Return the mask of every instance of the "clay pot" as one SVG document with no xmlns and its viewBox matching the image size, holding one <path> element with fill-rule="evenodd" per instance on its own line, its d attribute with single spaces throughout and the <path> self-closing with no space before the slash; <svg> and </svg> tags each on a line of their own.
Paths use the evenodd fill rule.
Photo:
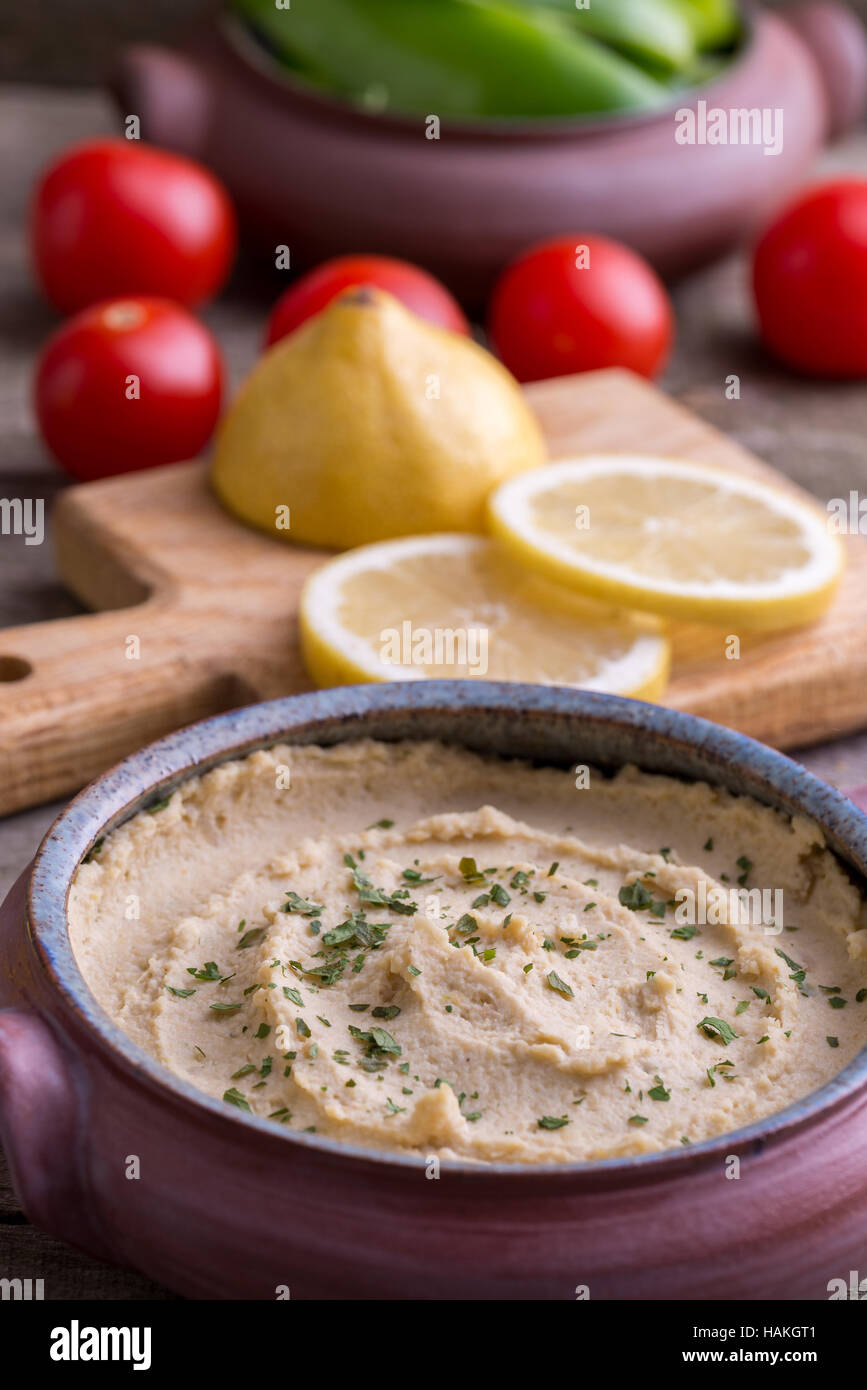
<svg viewBox="0 0 867 1390">
<path fill-rule="evenodd" d="M 571 231 L 605 233 L 642 251 L 664 275 L 677 275 L 715 257 L 749 234 L 804 177 L 828 134 L 856 121 L 867 91 L 867 43 L 857 19 L 831 0 L 794 12 L 803 35 L 781 17 L 757 10 L 751 17 L 742 51 L 718 79 L 650 117 L 586 118 L 555 122 L 444 122 L 440 141 L 426 140 L 424 120 L 369 113 L 301 86 L 234 22 L 219 20 L 178 53 L 142 45 L 126 50 L 114 83 L 121 111 L 141 116 L 143 138 L 199 158 L 221 175 L 235 199 L 247 230 L 273 258 L 276 245 L 288 245 L 294 269 L 346 252 L 377 252 L 408 258 L 438 274 L 470 308 L 480 306 L 504 263 L 538 239 Z M 703 99 L 709 107 L 782 109 L 785 137 L 781 153 L 768 157 L 760 145 L 681 145 L 675 141 L 675 111 Z"/>
<path fill-rule="evenodd" d="M 198 770 L 279 740 L 330 743 L 365 736 L 431 738 L 562 765 L 635 763 L 646 769 L 705 779 L 820 823 L 830 844 L 858 876 L 867 869 L 867 815 L 790 760 L 735 732 L 659 706 L 568 690 L 472 681 L 407 683 L 330 690 L 245 708 L 182 730 L 126 760 L 82 792 L 56 822 L 0 912 L 0 1128 L 17 1191 L 30 1218 L 51 1233 L 107 1260 L 134 1267 L 184 1295 L 273 1299 L 278 1286 L 289 1286 L 292 1298 L 573 1299 L 577 1285 L 589 1285 L 592 1299 L 827 1299 L 827 1282 L 860 1267 L 867 1214 L 867 1049 L 826 1086 L 780 1113 L 742 1130 L 672 1152 L 572 1165 L 443 1164 L 439 1180 L 428 1179 L 424 1159 L 372 1153 L 256 1119 L 192 1089 L 135 1046 L 101 1011 L 77 969 L 66 934 L 65 901 L 74 869 L 97 837 Z M 740 1158 L 740 1179 L 727 1182 L 724 1165 L 731 1154 Z M 139 1157 L 139 1179 L 127 1178 L 126 1159 Z"/>
</svg>

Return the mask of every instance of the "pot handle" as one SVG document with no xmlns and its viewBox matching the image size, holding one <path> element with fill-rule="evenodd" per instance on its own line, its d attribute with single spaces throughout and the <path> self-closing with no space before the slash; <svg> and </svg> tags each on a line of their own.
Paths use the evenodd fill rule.
<svg viewBox="0 0 867 1390">
<path fill-rule="evenodd" d="M 845 794 L 860 810 L 867 811 L 867 784 L 862 784 L 857 787 L 846 790 Z"/>
<path fill-rule="evenodd" d="M 836 0 L 807 0 L 807 2 L 778 12 L 778 16 L 793 28 L 804 42 L 820 72 L 829 107 L 829 136 L 836 138 L 856 126 L 867 107 L 867 33 L 859 17 L 846 5 Z"/>
<path fill-rule="evenodd" d="M 134 44 L 123 50 L 112 74 L 109 85 L 123 119 L 134 115 L 140 118 L 141 138 L 149 143 L 168 147 L 191 157 L 204 157 L 211 117 L 211 86 L 205 72 L 190 55 L 147 44 Z"/>
<path fill-rule="evenodd" d="M 51 1235 L 82 1248 L 101 1259 L 114 1258 L 90 1224 L 91 1206 L 82 1174 L 81 1130 L 82 1100 L 66 1056 L 50 1029 L 37 1014 L 14 1008 L 0 1009 L 0 1132 L 15 1189 L 30 1220 Z"/>
</svg>

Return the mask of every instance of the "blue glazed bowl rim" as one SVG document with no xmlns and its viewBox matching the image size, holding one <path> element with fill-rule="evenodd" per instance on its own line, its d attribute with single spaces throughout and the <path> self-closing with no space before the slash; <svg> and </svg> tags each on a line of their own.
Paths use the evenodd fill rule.
<svg viewBox="0 0 867 1390">
<path fill-rule="evenodd" d="M 406 682 L 343 687 L 282 698 L 225 712 L 181 729 L 129 756 L 89 784 L 57 817 L 37 850 L 27 888 L 29 935 L 40 962 L 67 1005 L 110 1051 L 115 1063 L 156 1092 L 183 1103 L 189 1114 L 206 1111 L 223 1123 L 256 1131 L 265 1139 L 302 1146 L 337 1158 L 414 1169 L 425 1167 L 426 1157 L 371 1149 L 289 1129 L 231 1107 L 182 1080 L 134 1043 L 97 1003 L 77 964 L 68 937 L 66 910 L 70 882 L 83 857 L 102 836 L 185 781 L 218 764 L 285 741 L 292 745 L 292 733 L 320 734 L 325 744 L 366 736 L 363 727 L 340 739 L 341 728 L 391 714 L 490 715 L 539 720 L 565 719 L 646 734 L 652 742 L 696 753 L 721 768 L 732 767 L 751 784 L 748 793 L 794 814 L 808 815 L 821 826 L 831 847 L 862 879 L 867 878 L 867 816 L 848 798 L 781 753 L 745 735 L 690 714 L 636 700 L 561 687 L 475 680 Z M 867 1046 L 829 1082 L 782 1110 L 749 1125 L 682 1148 L 602 1160 L 539 1164 L 448 1160 L 448 1172 L 476 1176 L 575 1178 L 628 1178 L 649 1180 L 718 1160 L 738 1149 L 761 1149 L 837 1107 L 867 1083 Z M 685 780 L 703 780 L 685 772 Z"/>
</svg>

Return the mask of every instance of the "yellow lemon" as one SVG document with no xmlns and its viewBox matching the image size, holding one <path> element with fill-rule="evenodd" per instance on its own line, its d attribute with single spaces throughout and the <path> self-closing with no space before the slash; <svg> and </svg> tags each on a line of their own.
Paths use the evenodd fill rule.
<svg viewBox="0 0 867 1390">
<path fill-rule="evenodd" d="M 319 685 L 430 678 L 486 679 L 559 684 L 654 699 L 662 694 L 669 669 L 669 645 L 660 621 L 597 604 L 514 566 L 491 539 L 460 534 L 438 534 L 383 542 L 350 550 L 322 566 L 307 580 L 300 601 L 301 648 L 308 671 Z"/>
<path fill-rule="evenodd" d="M 287 541 L 340 548 L 410 533 L 483 530 L 486 495 L 503 480 L 545 461 L 542 434 L 514 379 L 494 357 L 472 341 L 424 322 L 387 294 L 366 287 L 346 294 L 267 352 L 249 376 L 220 428 L 212 474 L 213 485 L 222 502 L 241 519 Z"/>
<path fill-rule="evenodd" d="M 692 621 L 767 631 L 805 623 L 821 615 L 831 603 L 843 564 L 842 546 L 828 528 L 826 515 L 807 498 L 744 475 L 703 464 L 642 456 L 602 455 L 558 462 L 534 475 L 505 482 L 489 501 L 489 527 L 515 559 L 529 570 L 601 600 Z"/>
</svg>

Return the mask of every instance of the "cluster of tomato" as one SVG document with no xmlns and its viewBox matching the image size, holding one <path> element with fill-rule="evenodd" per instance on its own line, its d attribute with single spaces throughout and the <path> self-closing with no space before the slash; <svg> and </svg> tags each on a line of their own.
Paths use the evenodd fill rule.
<svg viewBox="0 0 867 1390">
<path fill-rule="evenodd" d="M 35 403 L 42 436 L 60 463 L 77 478 L 88 479 L 193 457 L 205 446 L 218 420 L 225 377 L 214 335 L 189 311 L 219 293 L 232 269 L 237 247 L 236 219 L 228 193 L 207 169 L 183 157 L 123 139 L 105 139 L 79 146 L 56 162 L 39 182 L 33 206 L 31 237 L 36 273 L 49 300 L 70 318 L 45 344 L 36 372 Z M 601 236 L 563 236 L 528 250 L 503 271 L 490 300 L 487 327 L 490 345 L 521 382 L 616 365 L 652 378 L 663 368 L 670 350 L 674 320 L 668 295 L 654 271 L 632 250 Z M 789 366 L 821 376 L 867 376 L 867 180 L 849 179 L 819 187 L 803 197 L 768 229 L 755 252 L 753 282 L 761 330 L 768 347 Z M 277 302 L 267 324 L 266 345 L 271 346 L 351 286 L 369 282 L 391 293 L 421 317 L 458 333 L 471 332 L 461 308 L 445 287 L 421 268 L 385 257 L 352 255 L 325 263 L 295 282 Z"/>
</svg>

